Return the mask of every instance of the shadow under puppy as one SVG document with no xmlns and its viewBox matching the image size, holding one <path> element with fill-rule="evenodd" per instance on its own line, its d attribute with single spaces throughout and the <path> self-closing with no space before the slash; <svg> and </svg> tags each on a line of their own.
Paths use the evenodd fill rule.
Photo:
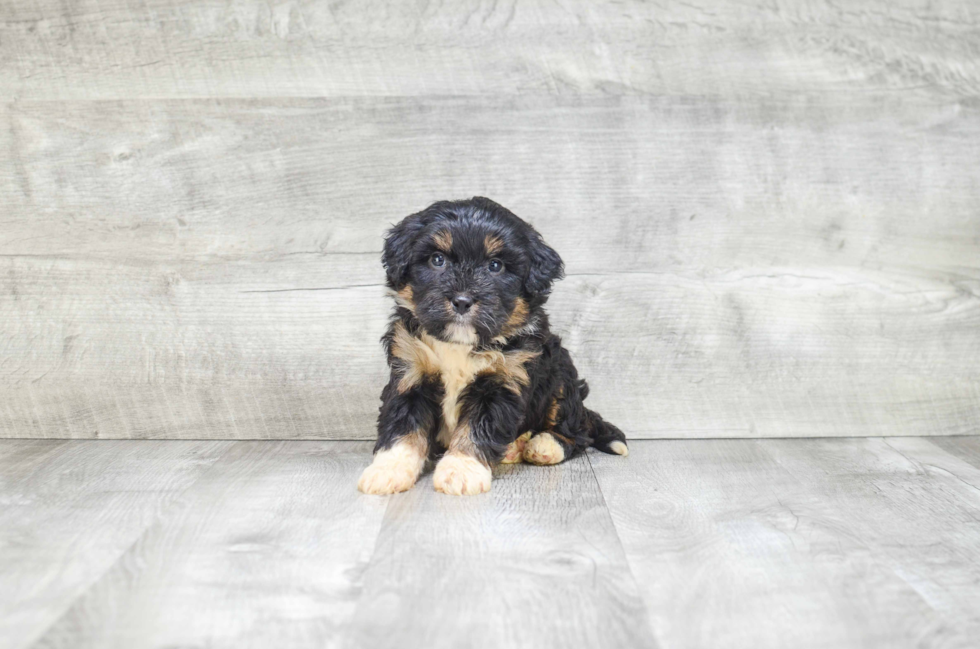
<svg viewBox="0 0 980 649">
<path fill-rule="evenodd" d="M 428 459 L 444 451 L 432 474 L 435 489 L 449 495 L 476 494 L 490 490 L 492 464 L 525 461 L 542 465 L 556 464 L 591 446 L 608 453 L 627 455 L 624 433 L 582 404 L 588 393 L 559 337 L 551 333 L 544 306 L 553 282 L 563 276 L 563 261 L 531 225 L 488 198 L 476 197 L 470 200 L 438 202 L 404 219 L 387 233 L 382 259 L 396 307 L 383 342 L 391 372 L 390 380 L 382 392 L 374 459 L 358 481 L 358 489 L 369 494 L 389 494 L 412 488 Z"/>
</svg>

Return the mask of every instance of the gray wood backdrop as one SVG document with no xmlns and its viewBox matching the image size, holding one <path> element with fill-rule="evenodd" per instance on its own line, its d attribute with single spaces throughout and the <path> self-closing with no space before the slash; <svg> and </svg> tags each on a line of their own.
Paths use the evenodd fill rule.
<svg viewBox="0 0 980 649">
<path fill-rule="evenodd" d="M 488 195 L 534 223 L 565 258 L 568 272 L 552 299 L 552 319 L 593 388 L 592 405 L 634 437 L 921 435 L 980 433 L 980 4 L 972 0 L 793 0 L 677 3 L 560 1 L 415 3 L 128 0 L 4 0 L 0 6 L 0 437 L 143 438 L 371 438 L 385 369 L 378 341 L 388 310 L 378 252 L 385 227 L 436 199 Z"/>
</svg>

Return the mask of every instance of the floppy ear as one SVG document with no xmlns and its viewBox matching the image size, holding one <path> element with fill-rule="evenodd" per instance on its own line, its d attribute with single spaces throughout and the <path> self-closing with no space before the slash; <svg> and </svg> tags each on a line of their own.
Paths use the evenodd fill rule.
<svg viewBox="0 0 980 649">
<path fill-rule="evenodd" d="M 412 249 L 418 234 L 424 228 L 425 224 L 421 213 L 416 213 L 405 218 L 386 233 L 382 256 L 382 263 L 385 269 L 389 286 L 396 289 L 400 289 L 408 282 L 410 269 L 412 261 Z"/>
<path fill-rule="evenodd" d="M 532 229 L 528 239 L 528 246 L 529 268 L 524 283 L 526 293 L 531 296 L 546 295 L 550 292 L 551 284 L 564 276 L 563 262 L 557 252 L 545 243 L 540 235 Z"/>
</svg>

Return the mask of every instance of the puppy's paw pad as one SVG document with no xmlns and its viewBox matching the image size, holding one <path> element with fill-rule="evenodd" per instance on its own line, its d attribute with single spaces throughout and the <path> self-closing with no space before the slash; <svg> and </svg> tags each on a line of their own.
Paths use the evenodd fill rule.
<svg viewBox="0 0 980 649">
<path fill-rule="evenodd" d="M 417 473 L 412 467 L 391 463 L 374 463 L 364 470 L 357 484 L 359 490 L 366 494 L 381 495 L 397 493 L 408 490 L 415 484 Z"/>
<path fill-rule="evenodd" d="M 523 452 L 527 441 L 531 436 L 531 432 L 527 431 L 512 442 L 508 446 L 501 461 L 502 464 L 516 464 L 522 461 Z"/>
<path fill-rule="evenodd" d="M 627 446 L 624 442 L 618 441 L 614 441 L 609 444 L 609 450 L 616 454 L 624 457 L 628 455 L 629 451 Z"/>
<path fill-rule="evenodd" d="M 456 454 L 447 454 L 438 463 L 433 474 L 433 483 L 435 490 L 448 495 L 474 495 L 490 491 L 492 475 L 490 469 L 477 459 L 466 455 Z"/>
<path fill-rule="evenodd" d="M 562 447 L 550 433 L 542 433 L 533 437 L 526 443 L 523 454 L 524 461 L 539 465 L 552 465 L 557 464 L 564 460 L 564 451 Z"/>
</svg>

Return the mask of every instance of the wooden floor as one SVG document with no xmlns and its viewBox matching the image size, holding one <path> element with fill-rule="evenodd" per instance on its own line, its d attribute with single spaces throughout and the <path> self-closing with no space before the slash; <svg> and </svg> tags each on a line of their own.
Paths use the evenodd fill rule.
<svg viewBox="0 0 980 649">
<path fill-rule="evenodd" d="M 433 492 L 428 476 L 411 492 L 393 497 L 363 496 L 353 486 L 369 459 L 370 443 L 326 441 L 0 441 L 0 647 L 564 647 L 968 647 L 980 637 L 980 438 L 900 438 L 633 441 L 628 459 L 593 453 L 556 467 L 515 466 L 500 469 L 490 495 L 456 499 Z"/>
</svg>

